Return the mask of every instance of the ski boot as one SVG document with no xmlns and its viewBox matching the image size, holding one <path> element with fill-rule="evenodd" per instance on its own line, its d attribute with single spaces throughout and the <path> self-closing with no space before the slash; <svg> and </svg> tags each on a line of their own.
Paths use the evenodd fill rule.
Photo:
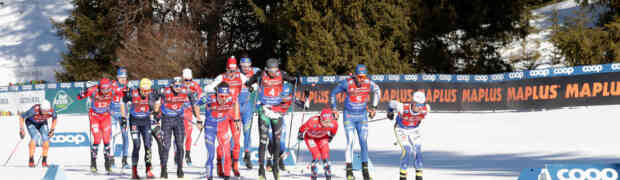
<svg viewBox="0 0 620 180">
<path fill-rule="evenodd" d="M 261 163 L 259 163 L 259 180 L 266 180 L 265 173 L 265 169 L 263 164 Z"/>
<path fill-rule="evenodd" d="M 138 166 L 134 165 L 132 167 L 132 174 L 131 178 L 134 179 L 140 179 L 139 175 L 138 177 L 137 167 Z"/>
<path fill-rule="evenodd" d="M 399 180 L 406 180 L 407 178 L 407 171 L 405 170 L 400 170 L 399 174 L 400 176 Z"/>
<path fill-rule="evenodd" d="M 353 174 L 352 168 L 352 164 L 350 163 L 346 163 L 346 174 L 347 180 L 355 180 L 355 178 Z"/>
<path fill-rule="evenodd" d="M 165 165 L 161 165 L 161 171 L 160 178 L 163 179 L 167 179 L 168 177 L 167 166 Z"/>
<path fill-rule="evenodd" d="M 230 176 L 223 176 L 223 179 L 226 180 L 230 180 Z"/>
<path fill-rule="evenodd" d="M 250 154 L 249 152 L 245 152 L 244 155 L 244 159 L 243 159 L 245 164 L 248 169 L 252 169 L 252 163 L 250 158 Z"/>
<path fill-rule="evenodd" d="M 96 159 L 97 158 L 91 158 L 91 162 L 90 171 L 94 173 L 95 172 L 97 172 Z"/>
<path fill-rule="evenodd" d="M 362 171 L 364 180 L 372 180 L 372 179 L 369 174 L 368 166 L 368 162 L 362 162 Z"/>
<path fill-rule="evenodd" d="M 127 156 L 123 156 L 122 161 L 122 168 L 125 169 L 129 169 L 129 166 L 127 160 Z"/>
<path fill-rule="evenodd" d="M 42 163 L 42 167 L 48 167 L 47 160 L 47 156 L 43 156 L 42 158 L 42 162 L 40 163 Z"/>
<path fill-rule="evenodd" d="M 317 180 L 318 176 L 318 170 L 316 166 L 317 163 L 316 160 L 313 160 L 311 167 L 311 180 Z"/>
<path fill-rule="evenodd" d="M 178 166 L 180 167 L 177 167 L 177 176 L 179 179 L 184 178 L 184 172 L 182 166 Z"/>
<path fill-rule="evenodd" d="M 233 168 L 232 166 L 234 176 L 236 177 L 240 177 L 240 174 L 238 166 L 239 164 L 238 160 L 233 160 L 233 166 L 232 164 Z"/>
<path fill-rule="evenodd" d="M 272 170 L 273 176 L 275 180 L 279 180 L 280 179 L 279 172 L 279 168 L 278 168 L 276 163 L 278 162 L 273 162 L 273 163 L 275 167 L 276 168 L 272 168 Z"/>
<path fill-rule="evenodd" d="M 222 160 L 221 159 L 217 159 L 217 165 L 216 163 L 217 169 L 217 173 L 218 177 L 222 177 L 224 176 L 222 164 Z"/>
<path fill-rule="evenodd" d="M 423 175 L 422 170 L 416 170 L 416 180 L 423 180 L 422 175 Z"/>
<path fill-rule="evenodd" d="M 114 157 L 105 157 L 104 160 L 104 165 L 106 172 L 111 173 L 112 170 L 111 169 L 113 158 Z"/>
<path fill-rule="evenodd" d="M 285 164 L 284 166 L 284 161 L 281 157 L 279 160 L 278 166 L 281 171 L 286 171 Z"/>
<path fill-rule="evenodd" d="M 28 166 L 32 168 L 36 167 L 35 166 L 34 159 L 33 157 L 30 157 L 28 162 Z"/>
<path fill-rule="evenodd" d="M 186 161 L 188 167 L 191 167 L 192 166 L 192 162 L 190 154 L 190 151 L 186 151 L 185 157 Z"/>
<path fill-rule="evenodd" d="M 329 162 L 326 160 L 322 161 L 324 162 L 324 173 L 326 180 L 331 180 L 331 168 Z"/>
<path fill-rule="evenodd" d="M 153 179 L 155 178 L 152 172 L 151 173 L 152 165 L 149 163 L 147 163 L 146 166 L 146 170 L 145 172 L 147 179 Z"/>
</svg>

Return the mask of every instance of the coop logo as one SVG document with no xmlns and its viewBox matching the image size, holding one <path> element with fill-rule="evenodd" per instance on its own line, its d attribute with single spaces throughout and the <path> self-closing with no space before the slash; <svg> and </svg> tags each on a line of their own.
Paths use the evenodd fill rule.
<svg viewBox="0 0 620 180">
<path fill-rule="evenodd" d="M 38 89 L 45 89 L 45 84 L 39 84 L 35 85 L 35 88 Z"/>
<path fill-rule="evenodd" d="M 457 75 L 456 77 L 457 81 L 468 81 L 470 80 L 470 76 L 468 75 Z"/>
<path fill-rule="evenodd" d="M 87 133 L 83 132 L 59 132 L 54 135 L 54 136 L 50 138 L 50 146 L 53 147 L 72 147 L 89 146 L 89 141 Z"/>
<path fill-rule="evenodd" d="M 436 80 L 436 76 L 434 75 L 422 75 L 422 80 L 427 81 L 434 81 Z"/>
<path fill-rule="evenodd" d="M 558 180 L 617 180 L 618 178 L 618 172 L 615 170 L 611 168 L 605 168 L 601 170 L 594 168 L 582 169 L 576 168 L 572 168 L 574 169 L 562 169 L 558 170 L 556 176 Z"/>
<path fill-rule="evenodd" d="M 484 82 L 488 81 L 488 76 L 484 75 L 476 75 L 475 77 L 474 75 L 474 80 L 477 81 L 482 81 Z"/>
<path fill-rule="evenodd" d="M 307 81 L 313 83 L 315 83 L 319 81 L 319 78 L 317 77 L 307 77 Z"/>
<path fill-rule="evenodd" d="M 32 85 L 24 85 L 23 87 L 22 85 L 22 90 L 31 90 L 32 89 Z"/>
<path fill-rule="evenodd" d="M 502 74 L 497 74 L 489 76 L 491 77 L 491 80 L 498 81 L 504 80 L 504 75 Z"/>
<path fill-rule="evenodd" d="M 385 78 L 384 75 L 374 75 L 373 77 L 372 75 L 372 80 L 377 81 L 384 81 Z"/>
<path fill-rule="evenodd" d="M 620 70 L 620 63 L 614 63 L 616 64 L 612 64 L 611 67 L 612 70 Z"/>
<path fill-rule="evenodd" d="M 81 82 L 77 82 L 79 83 L 74 83 L 74 86 L 79 88 L 84 87 L 85 83 Z"/>
<path fill-rule="evenodd" d="M 341 81 L 347 80 L 346 79 L 350 76 L 338 76 L 338 80 Z"/>
<path fill-rule="evenodd" d="M 563 74 L 570 75 L 574 72 L 574 68 L 570 67 L 568 68 L 557 68 L 553 70 L 553 73 L 554 75 L 559 74 Z"/>
<path fill-rule="evenodd" d="M 400 79 L 400 75 L 388 75 L 388 80 L 393 81 L 399 81 Z"/>
<path fill-rule="evenodd" d="M 511 72 L 513 73 L 509 73 L 509 78 L 512 79 L 522 79 L 524 77 L 524 73 L 522 72 Z"/>
<path fill-rule="evenodd" d="M 452 80 L 452 76 L 450 75 L 439 75 L 439 80 L 446 81 L 451 81 Z"/>
<path fill-rule="evenodd" d="M 336 77 L 334 76 L 325 76 L 321 79 L 325 82 L 334 82 L 336 81 Z"/>
<path fill-rule="evenodd" d="M 541 70 L 533 70 L 529 71 L 529 76 L 534 77 L 544 77 L 548 75 L 549 75 L 549 71 L 548 69 L 545 69 Z"/>
<path fill-rule="evenodd" d="M 61 83 L 60 86 L 62 88 L 70 88 L 71 87 L 71 83 Z"/>
<path fill-rule="evenodd" d="M 59 90 L 56 94 L 53 100 L 53 105 L 56 112 L 61 112 L 67 110 L 73 102 L 73 99 L 63 90 Z"/>
<path fill-rule="evenodd" d="M 51 83 L 53 84 L 47 84 L 47 88 L 49 89 L 53 89 L 57 88 L 57 84 L 55 83 Z"/>
<path fill-rule="evenodd" d="M 586 66 L 582 67 L 582 71 L 585 72 L 599 72 L 603 70 L 603 66 L 601 65 L 593 65 L 591 66 Z"/>
<path fill-rule="evenodd" d="M 406 74 L 408 75 L 404 75 L 404 79 L 410 81 L 417 81 L 418 79 L 418 75 L 412 74 Z"/>
<path fill-rule="evenodd" d="M 159 80 L 158 83 L 158 85 L 167 85 L 168 84 L 168 80 Z"/>
</svg>

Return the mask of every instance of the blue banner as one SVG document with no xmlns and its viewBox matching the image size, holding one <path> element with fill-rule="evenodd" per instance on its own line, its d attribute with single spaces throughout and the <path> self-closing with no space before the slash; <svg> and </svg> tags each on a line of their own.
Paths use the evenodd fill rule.
<svg viewBox="0 0 620 180">
<path fill-rule="evenodd" d="M 90 142 L 88 134 L 84 132 L 58 132 L 54 134 L 54 136 L 50 138 L 50 147 L 81 147 L 86 146 L 87 148 L 90 144 Z"/>
<path fill-rule="evenodd" d="M 551 164 L 546 167 L 548 174 L 544 174 L 545 178 L 550 178 L 552 180 L 600 180 L 605 179 L 614 180 L 618 179 L 618 171 L 620 168 L 620 164 Z"/>
</svg>

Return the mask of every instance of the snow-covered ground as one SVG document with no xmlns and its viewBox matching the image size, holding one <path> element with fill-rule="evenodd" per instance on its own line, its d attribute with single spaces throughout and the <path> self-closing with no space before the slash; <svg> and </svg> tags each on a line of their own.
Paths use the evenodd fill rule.
<svg viewBox="0 0 620 180">
<path fill-rule="evenodd" d="M 614 141 L 618 135 L 617 130 L 620 124 L 616 117 L 620 112 L 620 106 L 595 106 L 534 112 L 463 113 L 437 113 L 429 115 L 422 125 L 424 144 L 423 149 L 425 172 L 425 179 L 442 180 L 467 179 L 476 180 L 514 180 L 523 168 L 539 168 L 548 163 L 620 163 L 620 154 L 616 153 L 620 145 Z M 370 156 L 375 167 L 375 179 L 398 179 L 398 162 L 401 152 L 395 144 L 391 121 L 370 122 L 369 129 Z M 69 179 L 127 179 L 130 175 L 116 176 L 90 176 L 88 171 L 89 157 L 88 146 L 79 148 L 50 148 L 49 163 L 62 165 Z M 15 157 L 8 163 L 8 167 L 0 167 L 0 176 L 9 179 L 40 179 L 46 171 L 42 168 L 27 168 L 27 146 L 22 142 Z M 0 150 L 0 157 L 4 162 L 18 140 L 17 119 L 13 117 L 4 117 L 0 122 L 0 134 L 5 145 Z M 334 166 L 335 179 L 344 179 L 344 153 L 345 137 L 340 126 L 339 132 L 331 144 L 332 148 L 331 154 Z M 61 115 L 57 132 L 70 131 L 80 131 L 87 132 L 88 122 L 86 116 Z M 200 178 L 202 170 L 201 166 L 206 158 L 202 139 L 199 146 L 194 146 L 192 154 L 195 165 L 200 167 L 186 169 L 186 176 L 191 179 Z M 297 176 L 307 163 L 310 155 L 302 145 L 302 157 L 297 158 L 301 161 L 290 173 L 282 173 L 283 179 L 309 179 L 308 174 Z M 256 179 L 257 170 L 248 170 L 242 168 L 243 179 Z M 297 128 L 302 117 L 308 118 L 312 113 L 305 115 L 297 113 L 292 127 Z M 159 157 L 154 145 L 155 175 L 159 175 Z M 170 177 L 175 177 L 174 168 L 170 168 Z M 103 163 L 100 157 L 98 167 L 101 172 Z M 379 113 L 377 118 L 385 117 L 385 113 Z M 256 126 L 252 136 L 257 137 Z M 361 178 L 361 172 L 355 172 L 357 177 Z M 194 138 L 199 134 L 194 130 Z M 297 143 L 294 138 L 290 144 Z M 144 160 L 140 160 L 141 168 Z M 169 167 L 173 167 L 171 160 Z"/>
<path fill-rule="evenodd" d="M 55 78 L 54 72 L 60 69 L 61 53 L 66 51 L 65 41 L 56 36 L 51 20 L 59 22 L 67 18 L 73 8 L 70 0 L 0 0 L 0 37 L 0 71 L 4 73 L 0 78 L 0 85 L 5 86 L 10 82 L 22 82 L 32 80 L 45 80 L 55 82 Z"/>
<path fill-rule="evenodd" d="M 569 18 L 573 18 L 579 16 L 581 10 L 586 18 L 591 20 L 589 26 L 594 25 L 598 19 L 599 14 L 608 10 L 606 7 L 595 6 L 591 8 L 580 9 L 581 8 L 576 0 L 564 0 L 532 11 L 531 13 L 534 17 L 534 19 L 530 20 L 530 24 L 539 31 L 528 35 L 524 40 L 517 40 L 500 49 L 499 52 L 502 57 L 506 59 L 511 59 L 517 57 L 522 57 L 526 53 L 532 54 L 539 53 L 540 57 L 536 61 L 536 69 L 567 66 L 563 62 L 563 58 L 559 57 L 560 61 L 559 64 L 555 64 L 552 61 L 554 53 L 558 49 L 552 44 L 551 40 L 554 10 L 557 14 L 558 25 L 564 25 Z M 525 70 L 527 63 L 521 62 L 513 63 L 514 68 L 518 70 Z"/>
</svg>

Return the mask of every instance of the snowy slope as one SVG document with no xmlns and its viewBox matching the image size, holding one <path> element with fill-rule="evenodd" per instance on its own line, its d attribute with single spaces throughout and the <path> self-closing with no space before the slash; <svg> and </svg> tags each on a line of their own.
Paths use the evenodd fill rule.
<svg viewBox="0 0 620 180">
<path fill-rule="evenodd" d="M 66 51 L 65 41 L 56 36 L 51 20 L 57 21 L 61 21 L 68 17 L 73 7 L 70 0 L 0 0 L 4 4 L 0 6 L 0 71 L 3 75 L 0 79 L 0 85 L 8 85 L 9 82 L 20 82 L 32 80 L 40 80 L 55 81 L 54 72 L 60 69 L 59 61 L 61 60 L 61 53 Z"/>
<path fill-rule="evenodd" d="M 620 162 L 620 155 L 616 152 L 620 147 L 619 143 L 612 143 L 617 136 L 617 128 L 620 124 L 615 117 L 620 113 L 620 106 L 598 106 L 594 107 L 534 112 L 481 113 L 438 113 L 430 115 L 423 123 L 423 149 L 425 172 L 425 179 L 442 180 L 514 180 L 523 168 L 543 167 L 544 163 L 605 163 Z M 386 121 L 370 122 L 369 131 L 370 156 L 375 167 L 375 179 L 398 179 L 398 160 L 401 152 L 395 143 L 391 122 Z M 50 163 L 63 165 L 70 179 L 127 179 L 129 176 L 101 176 L 93 177 L 88 175 L 89 152 L 87 147 L 80 148 L 50 149 Z M 16 157 L 9 163 L 9 167 L 0 168 L 0 177 L 6 177 L 10 179 L 37 179 L 44 174 L 45 169 L 33 170 L 25 167 L 27 160 L 27 147 L 23 142 Z M 5 145 L 0 150 L 0 157 L 4 162 L 18 138 L 17 119 L 4 117 L 0 122 L 0 134 Z M 333 170 L 338 179 L 344 178 L 344 150 L 345 138 L 341 125 L 337 136 L 331 144 L 332 148 Z M 57 131 L 87 131 L 88 121 L 85 116 L 61 116 Z M 296 167 L 288 167 L 294 171 L 281 175 L 286 179 L 309 179 L 308 174 L 297 176 L 311 157 L 302 144 L 302 157 L 299 157 L 300 164 Z M 194 165 L 201 166 L 206 158 L 203 140 L 193 148 Z M 203 169 L 198 167 L 186 169 L 186 175 L 192 179 L 200 178 Z M 242 169 L 242 175 L 254 180 L 258 171 Z M 297 113 L 293 127 L 297 128 L 302 117 L 308 118 L 312 113 L 305 115 Z M 155 174 L 159 175 L 159 158 L 154 147 Z M 173 168 L 169 170 L 171 177 L 175 177 Z M 100 170 L 104 162 L 99 158 Z M 361 178 L 361 172 L 355 172 L 357 177 Z M 382 118 L 386 114 L 380 113 L 377 118 Z M 257 137 L 255 124 L 253 137 Z M 296 144 L 294 138 L 290 144 Z M 194 137 L 199 134 L 195 130 Z M 174 167 L 170 161 L 169 167 Z"/>
<path fill-rule="evenodd" d="M 551 32 L 553 12 L 556 11 L 558 16 L 558 22 L 561 26 L 569 18 L 578 16 L 580 9 L 579 4 L 574 0 L 565 0 L 560 2 L 543 7 L 532 11 L 531 13 L 536 18 L 530 21 L 530 25 L 531 25 L 540 31 L 538 32 L 530 34 L 523 40 L 515 41 L 500 49 L 500 54 L 504 59 L 509 59 L 521 56 L 525 53 L 540 53 L 541 56 L 538 58 L 536 64 L 538 69 L 545 68 L 567 66 L 562 63 L 564 59 L 560 57 L 560 64 L 553 64 L 552 60 L 553 52 L 558 49 L 551 43 Z M 609 10 L 605 7 L 600 7 L 598 6 L 591 9 L 585 8 L 584 15 L 590 19 L 592 25 L 596 22 L 600 13 Z M 522 70 L 526 68 L 526 64 L 522 62 L 513 64 L 517 70 Z"/>
</svg>

